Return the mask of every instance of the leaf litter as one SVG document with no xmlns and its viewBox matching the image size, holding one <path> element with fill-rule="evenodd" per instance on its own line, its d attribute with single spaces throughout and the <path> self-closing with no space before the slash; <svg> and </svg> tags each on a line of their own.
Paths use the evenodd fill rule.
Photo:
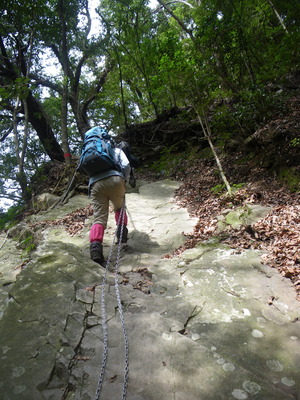
<svg viewBox="0 0 300 400">
<path fill-rule="evenodd" d="M 262 168 L 252 168 L 249 176 L 232 169 L 232 162 L 224 157 L 222 161 L 227 175 L 231 181 L 245 182 L 242 188 L 236 190 L 232 196 L 216 193 L 211 189 L 220 184 L 216 168 L 210 160 L 197 160 L 190 168 L 188 164 L 184 166 L 184 173 L 179 172 L 173 177 L 184 182 L 176 193 L 176 202 L 183 207 L 187 208 L 191 216 L 197 217 L 198 221 L 192 234 L 187 235 L 185 244 L 166 257 L 177 255 L 189 248 L 193 248 L 197 244 L 217 235 L 218 216 L 227 209 L 232 210 L 237 206 L 241 206 L 249 204 L 258 204 L 271 207 L 271 211 L 263 218 L 251 225 L 241 227 L 237 229 L 231 228 L 219 236 L 222 242 L 239 251 L 246 249 L 259 249 L 264 251 L 261 262 L 277 269 L 284 277 L 291 280 L 295 288 L 297 299 L 300 300 L 300 206 L 299 192 L 294 193 L 282 184 L 277 182 L 275 178 L 266 175 L 266 171 Z"/>
<path fill-rule="evenodd" d="M 231 182 L 245 182 L 242 188 L 235 191 L 234 195 L 228 197 L 223 193 L 216 193 L 211 189 L 220 185 L 220 179 L 214 161 L 210 159 L 199 159 L 193 162 L 183 161 L 181 169 L 173 173 L 172 178 L 182 181 L 182 185 L 176 192 L 175 200 L 178 205 L 187 209 L 190 215 L 198 219 L 193 232 L 186 236 L 186 243 L 165 258 L 178 255 L 187 249 L 192 248 L 198 243 L 217 235 L 218 216 L 225 210 L 248 204 L 258 204 L 270 206 L 271 210 L 268 215 L 250 226 L 242 226 L 238 229 L 231 228 L 221 237 L 222 241 L 238 251 L 245 249 L 259 249 L 264 251 L 262 262 L 277 270 L 285 277 L 291 280 L 295 288 L 298 300 L 300 300 L 300 210 L 299 193 L 290 192 L 288 188 L 277 182 L 275 178 L 266 175 L 266 169 L 257 167 L 252 168 L 249 175 L 249 166 L 233 169 L 232 161 L 223 157 L 222 163 L 227 175 Z M 93 214 L 92 205 L 78 209 L 55 221 L 43 221 L 31 225 L 32 228 L 45 228 L 49 226 L 63 226 L 71 236 L 79 234 L 85 225 L 85 220 Z M 136 283 L 138 289 L 147 292 L 150 283 L 143 277 L 140 284 Z M 153 176 L 147 174 L 147 180 L 158 180 Z M 137 173 L 137 178 L 144 178 L 143 173 Z"/>
</svg>

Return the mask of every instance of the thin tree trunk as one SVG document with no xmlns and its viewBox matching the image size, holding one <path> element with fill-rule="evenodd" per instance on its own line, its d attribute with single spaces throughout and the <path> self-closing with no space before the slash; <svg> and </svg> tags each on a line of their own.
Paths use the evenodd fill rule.
<svg viewBox="0 0 300 400">
<path fill-rule="evenodd" d="M 16 179 L 19 184 L 20 184 L 21 192 L 22 199 L 25 200 L 28 198 L 27 185 L 27 181 L 26 176 L 24 170 L 22 149 L 20 146 L 20 142 L 18 130 L 18 126 L 17 115 L 21 108 L 20 106 L 20 102 L 19 95 L 16 100 L 16 103 L 13 112 L 13 128 L 15 148 L 15 152 L 18 166 L 18 171 L 16 175 Z"/>
<path fill-rule="evenodd" d="M 20 100 L 19 94 L 17 97 L 15 106 L 13 112 L 13 128 L 15 147 L 15 151 L 17 162 L 18 167 L 18 171 L 16 175 L 16 179 L 20 186 L 22 199 L 26 201 L 29 197 L 27 179 L 24 169 L 24 165 L 25 157 L 27 149 L 28 137 L 28 109 L 26 99 Z M 18 120 L 17 116 L 22 108 L 21 104 L 23 104 L 25 120 L 24 126 L 23 137 L 23 142 L 18 130 Z M 28 80 L 29 73 L 31 54 L 32 56 L 32 44 L 33 32 L 31 32 L 30 43 L 29 60 L 26 69 L 26 74 L 25 76 Z M 26 89 L 28 89 L 28 85 L 26 81 Z M 22 87 L 22 92 L 24 89 Z"/>
<path fill-rule="evenodd" d="M 231 187 L 227 179 L 225 174 L 221 163 L 214 146 L 211 139 L 211 130 L 206 116 L 203 112 L 203 117 L 199 114 L 197 110 L 195 110 L 197 114 L 198 119 L 201 125 L 205 138 L 207 139 L 214 156 L 220 173 L 222 179 L 226 187 L 228 193 L 230 196 L 232 192 Z"/>
<path fill-rule="evenodd" d="M 124 95 L 123 80 L 122 68 L 120 58 L 118 52 L 116 52 L 117 60 L 118 58 L 119 75 L 120 87 L 122 103 L 122 111 L 124 119 L 124 123 L 126 128 L 128 127 L 128 123 L 126 111 Z"/>
<path fill-rule="evenodd" d="M 68 77 L 64 74 L 63 81 L 64 79 L 63 90 L 62 98 L 61 111 L 61 125 L 62 143 L 62 147 L 64 152 L 64 156 L 66 161 L 66 165 L 70 165 L 71 161 L 71 156 L 68 137 L 67 119 L 68 115 Z"/>
<path fill-rule="evenodd" d="M 268 2 L 273 10 L 280 23 L 286 34 L 288 34 L 289 33 L 287 28 L 285 24 L 284 23 L 284 22 L 274 5 L 272 1 L 270 0 L 268 0 Z"/>
<path fill-rule="evenodd" d="M 64 153 L 65 160 L 67 165 L 70 165 L 71 161 L 71 156 L 68 137 L 67 121 L 68 113 L 68 59 L 67 36 L 67 30 L 65 17 L 65 13 L 64 0 L 59 0 L 58 7 L 59 11 L 59 15 L 61 23 L 61 51 L 62 55 L 63 77 L 63 90 L 62 94 L 61 117 L 61 126 L 62 142 L 62 146 Z"/>
<path fill-rule="evenodd" d="M 18 167 L 20 164 L 20 149 L 18 137 L 18 133 L 17 126 L 18 126 L 17 117 L 18 111 L 20 110 L 19 105 L 20 100 L 19 99 L 19 95 L 16 100 L 16 102 L 15 106 L 13 110 L 13 126 L 14 140 L 16 156 Z"/>
<path fill-rule="evenodd" d="M 22 149 L 21 154 L 20 167 L 21 171 L 24 171 L 24 167 L 25 157 L 27 152 L 27 148 L 29 132 L 29 114 L 28 107 L 26 99 L 23 102 L 25 120 L 24 123 L 24 135 Z M 30 40 L 29 55 L 27 64 L 26 75 L 27 82 L 28 82 L 29 82 L 29 76 L 31 65 L 32 56 L 33 50 L 33 30 L 31 30 Z M 28 83 L 27 84 L 27 87 L 29 91 Z"/>
</svg>

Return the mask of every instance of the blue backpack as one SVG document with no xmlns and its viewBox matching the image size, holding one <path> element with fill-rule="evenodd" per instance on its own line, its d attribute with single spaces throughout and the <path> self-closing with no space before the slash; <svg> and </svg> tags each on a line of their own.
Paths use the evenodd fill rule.
<svg viewBox="0 0 300 400">
<path fill-rule="evenodd" d="M 85 172 L 87 174 L 91 177 L 99 173 L 110 169 L 119 170 L 117 166 L 114 161 L 113 154 L 113 145 L 110 137 L 104 129 L 100 127 L 94 127 L 86 132 L 84 142 L 82 147 L 80 160 L 78 165 L 77 170 L 81 172 Z"/>
</svg>

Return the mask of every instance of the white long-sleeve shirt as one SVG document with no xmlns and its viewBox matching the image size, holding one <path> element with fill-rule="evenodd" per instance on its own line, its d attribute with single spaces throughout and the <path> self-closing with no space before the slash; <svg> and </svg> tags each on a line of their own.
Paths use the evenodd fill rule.
<svg viewBox="0 0 300 400">
<path fill-rule="evenodd" d="M 120 167 L 120 171 L 112 169 L 106 170 L 108 171 L 101 172 L 89 178 L 89 193 L 90 191 L 91 185 L 97 181 L 107 178 L 110 176 L 119 176 L 128 181 L 130 174 L 131 169 L 130 164 L 125 154 L 121 149 L 117 148 L 113 148 L 113 157 L 116 164 Z"/>
</svg>

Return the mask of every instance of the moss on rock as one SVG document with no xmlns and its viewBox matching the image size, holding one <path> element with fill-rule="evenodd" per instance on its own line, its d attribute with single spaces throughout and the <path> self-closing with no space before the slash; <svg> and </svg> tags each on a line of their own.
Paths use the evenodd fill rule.
<svg viewBox="0 0 300 400">
<path fill-rule="evenodd" d="M 279 180 L 286 184 L 292 192 L 298 192 L 300 189 L 300 173 L 294 168 L 289 168 L 288 167 L 281 169 L 281 170 L 279 174 Z"/>
</svg>

